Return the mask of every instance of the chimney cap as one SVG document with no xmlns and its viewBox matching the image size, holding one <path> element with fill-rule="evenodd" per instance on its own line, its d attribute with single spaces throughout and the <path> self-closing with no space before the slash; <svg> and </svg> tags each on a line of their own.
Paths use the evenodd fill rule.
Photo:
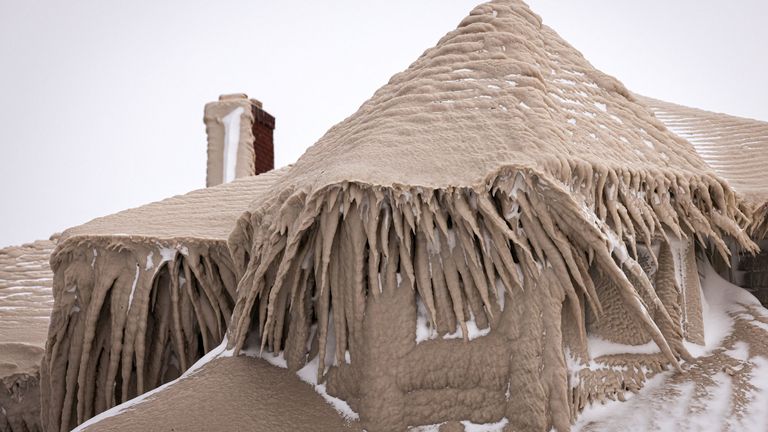
<svg viewBox="0 0 768 432">
<path fill-rule="evenodd" d="M 235 100 L 244 99 L 248 99 L 248 98 L 247 94 L 243 93 L 235 93 L 231 94 L 224 94 L 219 96 L 219 101 Z"/>
<path fill-rule="evenodd" d="M 219 101 L 230 101 L 247 100 L 253 105 L 260 109 L 264 107 L 263 106 L 262 102 L 257 99 L 253 98 L 249 99 L 247 94 L 243 93 L 234 93 L 232 94 L 223 94 L 219 96 Z"/>
</svg>

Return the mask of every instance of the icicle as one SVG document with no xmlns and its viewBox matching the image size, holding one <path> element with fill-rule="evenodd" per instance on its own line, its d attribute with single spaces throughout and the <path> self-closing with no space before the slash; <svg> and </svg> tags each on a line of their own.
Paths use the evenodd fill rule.
<svg viewBox="0 0 768 432">
<path fill-rule="evenodd" d="M 392 218 L 396 236 L 400 240 L 398 241 L 399 249 L 402 278 L 405 277 L 409 282 L 411 288 L 415 288 L 415 275 L 412 258 L 412 233 L 409 229 L 406 233 L 407 228 L 404 224 L 402 213 L 392 208 Z"/>
<path fill-rule="evenodd" d="M 489 293 L 488 284 L 494 287 L 495 281 L 487 279 L 481 268 L 473 235 L 469 228 L 470 222 L 460 216 L 458 211 L 451 207 L 447 208 L 454 222 L 454 228 L 460 243 L 469 272 L 488 313 L 492 316 L 494 308 L 489 299 Z"/>
<path fill-rule="evenodd" d="M 179 270 L 180 263 L 174 257 L 169 264 L 170 274 L 171 309 L 173 320 L 173 333 L 174 345 L 176 346 L 180 364 L 182 369 L 186 370 L 190 366 L 187 363 L 185 352 L 185 345 L 182 333 L 180 305 L 181 291 L 180 285 Z M 112 406 L 108 400 L 107 405 Z"/>
<path fill-rule="evenodd" d="M 272 290 L 271 286 L 267 287 L 265 277 L 279 255 L 283 253 L 287 240 L 285 236 L 276 238 L 264 252 L 264 257 L 259 263 L 253 277 L 254 284 L 253 288 L 246 293 L 244 307 L 244 311 L 241 316 L 235 331 L 235 353 L 238 354 L 249 332 L 251 316 L 250 312 L 257 297 L 263 295 L 262 291 L 265 289 Z M 262 329 L 267 316 L 260 314 L 261 325 Z M 265 298 L 262 303 L 268 304 Z M 266 336 L 266 331 L 261 335 Z"/>
<path fill-rule="evenodd" d="M 347 296 L 352 294 L 349 286 L 345 284 L 346 280 L 345 276 L 342 272 L 342 265 L 352 260 L 351 256 L 347 255 L 346 244 L 348 240 L 343 226 L 348 222 L 345 219 L 337 231 L 335 243 L 332 250 L 331 258 L 328 269 L 329 275 L 329 284 L 331 295 L 331 306 L 333 325 L 333 329 L 335 337 L 335 352 L 333 353 L 336 364 L 341 364 L 344 358 L 344 354 L 347 349 L 347 331 L 348 325 L 345 310 L 345 306 L 347 302 Z"/>
<path fill-rule="evenodd" d="M 309 278 L 311 269 L 301 270 L 301 275 L 299 283 L 299 289 L 292 295 L 290 310 L 291 321 L 288 327 L 288 333 L 285 345 L 285 357 L 289 370 L 296 372 L 304 366 L 306 361 L 306 352 L 307 340 L 309 337 L 311 321 L 310 318 L 310 307 L 308 303 Z"/>
<path fill-rule="evenodd" d="M 464 302 L 461 288 L 459 280 L 459 275 L 456 264 L 454 263 L 450 248 L 448 246 L 447 230 L 440 242 L 445 245 L 439 249 L 440 256 L 445 283 L 448 289 L 453 307 L 453 312 L 461 329 L 464 340 L 468 341 L 468 334 L 466 322 L 466 318 L 464 314 Z M 454 325 L 453 329 L 457 328 Z"/>
<path fill-rule="evenodd" d="M 318 322 L 317 334 L 318 340 L 318 368 L 317 372 L 318 382 L 321 382 L 325 373 L 325 361 L 329 321 L 331 318 L 331 302 L 330 300 L 331 290 L 327 285 L 328 281 L 327 276 L 324 278 L 326 270 L 320 269 L 315 270 L 321 274 L 316 275 L 316 279 L 320 280 L 318 299 L 315 306 L 315 310 Z M 323 244 L 332 243 L 333 238 L 323 241 Z M 322 262 L 324 267 L 327 262 L 324 256 Z M 322 237 L 326 238 L 327 230 Z M 328 256 L 332 253 L 329 249 Z"/>
<path fill-rule="evenodd" d="M 579 254 L 579 251 L 573 246 L 571 246 L 572 252 L 572 256 L 576 258 L 575 261 L 576 265 L 584 283 L 585 293 L 590 306 L 598 317 L 602 314 L 602 306 L 600 302 L 593 282 L 590 276 L 589 277 L 588 265 L 585 261 L 583 254 Z"/>
<path fill-rule="evenodd" d="M 369 203 L 367 218 L 365 222 L 365 233 L 367 238 L 369 255 L 368 260 L 368 284 L 370 291 L 374 296 L 378 295 L 378 279 L 380 260 L 380 255 L 378 245 L 378 225 L 380 221 L 379 215 L 381 214 L 380 203 L 377 199 L 374 203 Z M 396 226 L 400 219 L 393 216 Z M 394 209 L 391 210 L 394 214 Z"/>
<path fill-rule="evenodd" d="M 470 309 L 476 320 L 478 328 L 485 328 L 489 326 L 493 316 L 493 309 L 486 305 L 480 295 L 480 291 L 475 284 L 474 278 L 469 269 L 466 262 L 465 253 L 463 249 L 457 248 L 454 251 L 454 261 L 460 274 L 465 295 L 469 303 Z"/>
<path fill-rule="evenodd" d="M 415 273 L 417 290 L 429 313 L 433 326 L 436 327 L 437 323 L 436 319 L 437 315 L 433 294 L 430 270 L 430 261 L 425 233 L 420 230 L 416 231 L 415 258 L 414 269 Z"/>
<path fill-rule="evenodd" d="M 551 264 L 560 286 L 564 289 L 566 297 L 572 301 L 570 303 L 573 307 L 578 308 L 579 302 L 573 285 L 571 281 L 571 276 L 563 260 L 561 253 L 551 241 L 549 236 L 544 230 L 537 220 L 527 215 L 531 214 L 535 214 L 524 196 L 519 196 L 520 203 L 523 208 L 522 216 L 525 229 L 529 234 L 529 238 L 534 244 L 538 244 L 540 249 L 544 251 L 548 263 Z M 583 318 L 578 309 L 574 309 L 572 312 L 576 320 L 576 325 L 579 330 L 579 334 L 582 340 L 586 340 Z"/>
</svg>

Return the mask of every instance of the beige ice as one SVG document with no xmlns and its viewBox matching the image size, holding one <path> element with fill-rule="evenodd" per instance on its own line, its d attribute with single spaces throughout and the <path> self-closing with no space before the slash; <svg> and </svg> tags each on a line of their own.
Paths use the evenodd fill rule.
<svg viewBox="0 0 768 432">
<path fill-rule="evenodd" d="M 758 250 L 747 234 L 752 207 L 706 164 L 690 144 L 667 129 L 648 106 L 615 79 L 599 72 L 519 1 L 498 1 L 481 5 L 405 71 L 396 75 L 354 114 L 329 130 L 240 222 L 230 238 L 231 248 L 250 251 L 234 259 L 241 270 L 237 302 L 229 331 L 229 346 L 240 351 L 255 334 L 264 350 L 283 353 L 289 369 L 297 370 L 314 357 L 330 393 L 348 401 L 369 432 L 397 430 L 444 421 L 508 422 L 508 430 L 568 430 L 586 401 L 638 388 L 651 373 L 691 360 L 684 341 L 701 339 L 700 302 L 681 293 L 697 291 L 674 274 L 684 271 L 680 242 L 694 241 L 728 257 L 727 237 L 750 252 Z M 635 371 L 613 373 L 617 386 L 603 387 L 601 379 L 574 388 L 568 372 L 591 361 L 588 339 L 593 333 L 619 344 L 652 344 L 659 353 L 641 358 Z M 640 248 L 651 250 L 659 248 L 649 259 L 660 275 L 653 278 L 641 264 Z M 418 323 L 430 337 L 417 344 Z M 619 365 L 633 361 L 629 356 L 619 356 Z"/>
<path fill-rule="evenodd" d="M 46 430 L 66 430 L 100 412 L 179 376 L 223 339 L 232 353 L 278 353 L 291 373 L 310 367 L 329 394 L 344 400 L 359 415 L 360 423 L 340 423 L 309 387 L 299 387 L 292 376 L 249 358 L 219 358 L 120 413 L 90 427 L 143 427 L 160 418 L 183 429 L 250 428 L 281 418 L 284 407 L 252 403 L 254 391 L 288 401 L 291 394 L 312 412 L 290 428 L 316 424 L 318 430 L 348 427 L 377 432 L 441 424 L 441 430 L 460 430 L 462 421 L 527 431 L 569 430 L 589 402 L 623 398 L 654 377 L 671 373 L 669 395 L 676 380 L 704 385 L 730 361 L 717 356 L 746 342 L 758 357 L 765 352 L 758 336 L 736 329 L 715 353 L 697 357 L 688 350 L 707 339 L 707 324 L 697 274 L 705 247 L 728 263 L 729 243 L 753 252 L 757 206 L 698 154 L 692 144 L 668 129 L 649 103 L 591 65 L 518 0 L 482 4 L 404 72 L 396 75 L 354 114 L 334 127 L 288 170 L 245 179 L 113 215 L 67 231 L 53 256 L 55 304 L 43 370 L 43 417 Z M 213 115 L 209 135 L 225 135 L 224 118 L 251 102 L 239 98 Z M 184 399 L 221 412 L 221 424 L 199 414 L 184 416 Z M 752 321 L 761 322 L 763 309 L 751 304 Z M 576 426 L 599 430 L 599 419 Z M 246 385 L 258 375 L 263 374 L 265 383 Z"/>
<path fill-rule="evenodd" d="M 569 364 L 569 382 L 572 387 L 590 383 L 600 389 L 591 399 L 583 399 L 586 411 L 579 416 L 571 429 L 575 432 L 674 431 L 700 432 L 704 430 L 732 431 L 761 430 L 768 420 L 765 404 L 768 397 L 768 313 L 745 291 L 720 279 L 708 265 L 702 264 L 705 301 L 708 305 L 708 345 L 689 344 L 698 357 L 681 364 L 683 371 L 665 370 L 658 364 L 659 355 L 655 353 L 611 354 L 604 349 L 585 366 Z M 159 424 L 166 430 L 204 431 L 217 430 L 321 431 L 362 430 L 360 422 L 346 420 L 290 373 L 251 356 L 258 352 L 249 351 L 249 355 L 230 358 L 231 353 L 223 352 L 181 379 L 144 398 L 116 408 L 89 423 L 83 430 L 90 431 L 106 430 L 141 431 Z M 412 432 L 442 432 L 472 430 L 491 432 L 506 430 L 539 430 L 534 428 L 511 428 L 507 417 L 498 422 L 473 425 L 467 422 L 437 420 L 434 424 L 411 428 Z M 429 360 L 439 365 L 462 358 L 449 348 L 461 348 L 462 342 L 456 341 L 439 351 L 446 359 L 435 356 Z M 426 380 L 417 374 L 435 374 L 425 367 L 403 377 L 411 381 Z M 725 317 L 728 324 L 720 328 L 712 322 Z M 628 379 L 646 374 L 650 379 L 646 382 Z M 463 360 L 469 363 L 478 361 L 478 353 Z M 453 367 L 471 368 L 459 363 Z"/>
<path fill-rule="evenodd" d="M 158 430 L 158 424 L 163 430 L 194 431 L 216 431 L 220 430 L 286 432 L 306 431 L 327 432 L 360 431 L 359 425 L 344 419 L 310 387 L 285 370 L 273 366 L 263 360 L 243 356 L 216 359 L 198 371 L 120 412 L 81 429 L 94 432 L 109 430 L 124 432 Z"/>
<path fill-rule="evenodd" d="M 42 363 L 42 421 L 46 431 L 66 431 L 94 415 L 176 378 L 202 356 L 220 343 L 228 327 L 236 292 L 236 272 L 226 240 L 239 215 L 282 174 L 285 170 L 237 180 L 220 186 L 200 190 L 101 218 L 65 231 L 52 255 L 54 308 L 52 312 L 45 357 Z"/>
<path fill-rule="evenodd" d="M 754 207 L 753 222 L 750 228 L 751 235 L 759 240 L 768 237 L 768 176 L 765 171 L 768 164 L 768 123 L 761 121 L 743 118 L 687 107 L 649 98 L 641 98 L 665 124 L 668 128 L 689 141 L 705 161 Z"/>
<path fill-rule="evenodd" d="M 39 368 L 45 345 L 49 318 L 53 302 L 51 294 L 52 274 L 48 261 L 56 241 L 45 240 L 19 246 L 0 249 L 0 432 L 21 432 L 42 430 L 39 419 L 40 413 Z"/>
</svg>

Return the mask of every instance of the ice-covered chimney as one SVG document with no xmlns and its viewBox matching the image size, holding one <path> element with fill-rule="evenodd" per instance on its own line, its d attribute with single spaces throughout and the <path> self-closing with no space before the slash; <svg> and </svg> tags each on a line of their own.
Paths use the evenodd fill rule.
<svg viewBox="0 0 768 432">
<path fill-rule="evenodd" d="M 273 133 L 276 119 L 262 109 L 262 104 L 257 100 L 248 98 L 247 94 L 230 94 L 220 96 L 218 101 L 206 104 L 204 114 L 208 144 L 207 186 L 213 186 L 231 181 L 236 178 L 263 173 L 274 168 Z"/>
</svg>

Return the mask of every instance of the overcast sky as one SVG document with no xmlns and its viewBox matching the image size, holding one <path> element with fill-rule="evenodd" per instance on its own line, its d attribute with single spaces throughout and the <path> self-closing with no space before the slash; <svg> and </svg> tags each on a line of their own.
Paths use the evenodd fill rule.
<svg viewBox="0 0 768 432">
<path fill-rule="evenodd" d="M 473 0 L 235 1 L 0 0 L 0 246 L 33 241 L 99 216 L 204 187 L 206 147 L 202 113 L 204 103 L 223 93 L 244 92 L 263 101 L 265 108 L 277 118 L 276 161 L 278 167 L 293 162 L 330 127 L 352 113 L 395 73 L 402 70 L 460 21 L 478 1 Z M 619 78 L 633 91 L 679 103 L 768 121 L 768 25 L 768 3 L 764 0 L 709 1 L 693 0 L 531 0 L 530 7 L 597 67 Z"/>
</svg>

